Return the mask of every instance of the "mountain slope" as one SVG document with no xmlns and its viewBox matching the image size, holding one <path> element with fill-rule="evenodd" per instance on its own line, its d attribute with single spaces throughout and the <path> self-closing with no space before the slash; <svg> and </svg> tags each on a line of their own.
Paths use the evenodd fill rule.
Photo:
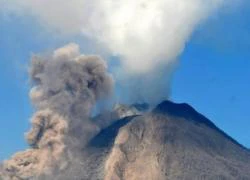
<svg viewBox="0 0 250 180">
<path fill-rule="evenodd" d="M 150 113 L 136 117 L 131 120 L 124 126 L 120 130 L 116 137 L 113 145 L 108 145 L 105 147 L 111 149 L 107 159 L 104 163 L 105 165 L 104 172 L 105 180 L 118 180 L 122 179 L 129 180 L 135 180 L 142 179 L 146 180 L 185 179 L 210 179 L 217 180 L 222 179 L 231 180 L 229 179 L 245 180 L 250 179 L 250 152 L 215 126 L 213 123 L 186 104 L 175 104 L 166 100 Z M 90 145 L 98 145 L 98 138 L 105 142 L 105 137 L 102 137 L 102 133 L 109 134 L 107 131 L 115 130 L 116 125 L 113 125 L 95 137 Z M 113 141 L 113 138 L 107 138 L 106 142 Z"/>
</svg>

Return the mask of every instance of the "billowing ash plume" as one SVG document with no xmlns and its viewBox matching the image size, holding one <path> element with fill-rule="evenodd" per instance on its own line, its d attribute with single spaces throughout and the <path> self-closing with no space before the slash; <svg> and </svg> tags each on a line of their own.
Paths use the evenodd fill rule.
<svg viewBox="0 0 250 180">
<path fill-rule="evenodd" d="M 47 58 L 38 56 L 32 57 L 32 64 L 30 72 L 33 87 L 30 93 L 32 101 L 37 111 L 32 118 L 32 128 L 26 135 L 28 143 L 32 147 L 26 151 L 15 154 L 12 159 L 4 162 L 4 168 L 6 179 L 27 179 L 33 177 L 37 177 L 43 174 L 48 175 L 61 171 L 73 166 L 78 161 L 83 161 L 83 154 L 79 155 L 82 149 L 89 139 L 98 132 L 99 127 L 90 121 L 90 114 L 93 107 L 98 100 L 107 97 L 112 92 L 113 84 L 112 77 L 107 73 L 107 69 L 105 61 L 96 56 L 88 56 L 80 55 L 78 45 L 74 44 L 70 44 L 55 51 L 53 56 Z"/>
<path fill-rule="evenodd" d="M 147 101 L 157 101 L 167 97 L 169 93 L 171 78 L 173 72 L 176 66 L 176 60 L 181 53 L 195 28 L 224 4 L 233 2 L 235 0 L 137 0 L 74 0 L 70 1 L 66 0 L 52 0 L 48 1 L 40 0 L 35 1 L 31 0 L 25 0 L 21 1 L 13 1 L 6 3 L 5 9 L 11 9 L 11 7 L 18 13 L 27 15 L 29 13 L 37 18 L 45 26 L 59 31 L 63 34 L 76 34 L 81 33 L 85 36 L 91 39 L 97 44 L 101 44 L 112 54 L 119 55 L 121 64 L 114 73 L 118 82 L 130 94 L 137 97 L 132 97 L 132 101 L 140 100 Z M 141 91 L 137 96 L 133 93 Z M 150 86 L 150 91 L 146 88 Z M 238 0 L 235 3 L 242 1 Z"/>
</svg>

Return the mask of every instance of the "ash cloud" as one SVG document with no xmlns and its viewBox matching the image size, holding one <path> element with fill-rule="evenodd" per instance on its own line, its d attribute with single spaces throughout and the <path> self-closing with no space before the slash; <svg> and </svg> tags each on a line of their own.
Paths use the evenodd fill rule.
<svg viewBox="0 0 250 180">
<path fill-rule="evenodd" d="M 97 101 L 111 95 L 113 87 L 113 80 L 111 75 L 107 71 L 106 62 L 97 56 L 86 56 L 80 54 L 78 45 L 73 44 L 68 45 L 56 50 L 53 55 L 48 57 L 34 56 L 32 59 L 30 74 L 33 87 L 30 93 L 31 100 L 35 107 L 36 111 L 31 121 L 32 125 L 31 129 L 26 135 L 26 139 L 30 146 L 30 149 L 16 154 L 9 160 L 4 162 L 4 173 L 3 177 L 6 179 L 26 179 L 37 178 L 42 175 L 47 176 L 53 175 L 54 178 L 59 173 L 55 173 L 65 171 L 70 167 L 78 165 L 84 161 L 84 157 L 82 149 L 89 139 L 99 131 L 98 125 L 93 123 L 90 117 L 91 111 Z"/>
</svg>

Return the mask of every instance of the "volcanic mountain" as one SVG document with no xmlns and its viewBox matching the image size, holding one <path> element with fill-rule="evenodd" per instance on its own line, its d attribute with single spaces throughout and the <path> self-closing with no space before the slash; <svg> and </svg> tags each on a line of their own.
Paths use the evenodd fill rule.
<svg viewBox="0 0 250 180">
<path fill-rule="evenodd" d="M 105 115 L 106 118 L 116 118 L 119 120 L 113 120 L 111 124 L 105 126 L 98 134 L 94 136 L 82 150 L 83 156 L 87 157 L 84 162 L 77 166 L 73 166 L 66 171 L 55 175 L 54 179 L 65 180 L 95 180 L 99 179 L 110 180 L 207 180 L 250 180 L 250 150 L 241 145 L 221 130 L 204 116 L 200 114 L 187 104 L 178 104 L 168 101 L 163 101 L 155 109 L 149 110 L 147 105 L 120 106 L 116 106 L 115 111 L 108 115 Z M 50 179 L 45 176 L 36 179 Z M 100 115 L 96 120 L 105 117 Z"/>
<path fill-rule="evenodd" d="M 138 180 L 142 179 L 147 180 L 175 180 L 179 179 L 192 180 L 196 179 L 227 180 L 233 179 L 238 180 L 245 180 L 250 179 L 250 151 L 241 145 L 217 127 L 208 119 L 194 110 L 189 104 L 176 104 L 169 101 L 164 101 L 151 111 L 140 116 L 131 116 L 120 120 L 103 130 L 89 142 L 89 149 L 95 149 L 100 152 L 108 152 L 105 158 L 104 177 L 105 180 L 119 180 L 123 179 L 128 180 Z"/>
</svg>

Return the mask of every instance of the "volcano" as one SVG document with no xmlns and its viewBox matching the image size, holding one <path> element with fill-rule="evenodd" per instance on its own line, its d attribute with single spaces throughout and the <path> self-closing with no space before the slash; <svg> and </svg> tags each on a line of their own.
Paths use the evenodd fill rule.
<svg viewBox="0 0 250 180">
<path fill-rule="evenodd" d="M 117 179 L 136 180 L 142 179 L 149 180 L 164 180 L 169 179 L 173 180 L 182 179 L 223 179 L 227 180 L 232 179 L 240 179 L 245 180 L 250 179 L 250 151 L 241 145 L 217 127 L 207 118 L 200 114 L 187 104 L 178 104 L 168 101 L 164 101 L 150 112 L 140 116 L 132 117 L 128 117 L 118 121 L 102 131 L 90 142 L 89 147 L 109 152 L 105 165 L 105 180 Z"/>
<path fill-rule="evenodd" d="M 178 104 L 168 101 L 164 101 L 150 111 L 148 106 L 139 104 L 132 106 L 117 106 L 111 116 L 106 117 L 115 117 L 119 120 L 113 120 L 111 124 L 107 125 L 94 136 L 82 150 L 85 161 L 75 166 L 69 167 L 66 171 L 55 174 L 53 179 L 64 180 L 96 180 L 100 179 L 109 180 L 177 180 L 202 180 L 200 179 L 208 180 L 250 180 L 250 150 L 240 144 L 221 130 L 207 118 L 200 114 L 188 104 Z M 16 176 L 8 177 L 10 179 L 26 179 L 16 172 Z M 50 179 L 46 175 L 37 177 L 34 174 L 31 179 Z M 99 118 L 104 118 L 100 114 Z M 25 167 L 25 162 L 21 164 Z"/>
</svg>

